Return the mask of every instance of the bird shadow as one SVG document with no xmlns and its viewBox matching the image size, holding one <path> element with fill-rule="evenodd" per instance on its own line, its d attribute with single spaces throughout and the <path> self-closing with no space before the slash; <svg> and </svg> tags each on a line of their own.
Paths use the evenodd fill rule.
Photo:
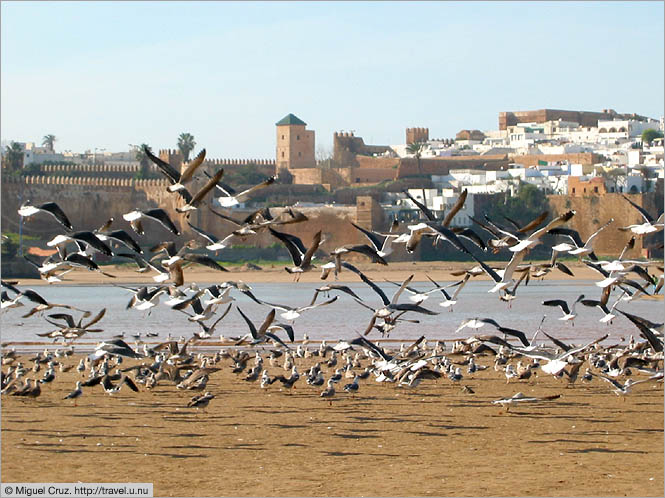
<svg viewBox="0 0 665 498">
<path fill-rule="evenodd" d="M 584 449 L 568 450 L 569 453 L 608 453 L 612 454 L 616 453 L 639 454 L 648 454 L 649 452 L 638 450 L 623 450 L 619 449 L 599 448 L 586 448 Z"/>
<path fill-rule="evenodd" d="M 346 434 L 337 433 L 333 434 L 334 437 L 338 437 L 346 439 L 364 439 L 379 438 L 379 436 L 377 435 L 370 435 L 350 434 Z"/>
</svg>

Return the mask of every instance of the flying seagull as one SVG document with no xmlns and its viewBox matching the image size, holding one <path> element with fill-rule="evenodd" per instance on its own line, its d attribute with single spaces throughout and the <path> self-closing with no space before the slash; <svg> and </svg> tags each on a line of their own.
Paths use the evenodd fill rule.
<svg viewBox="0 0 665 498">
<path fill-rule="evenodd" d="M 17 213 L 22 217 L 30 217 L 40 212 L 45 212 L 51 215 L 62 225 L 69 231 L 73 231 L 73 228 L 68 218 L 58 205 L 54 202 L 49 202 L 36 206 L 30 205 L 28 201 L 21 205 Z"/>
</svg>

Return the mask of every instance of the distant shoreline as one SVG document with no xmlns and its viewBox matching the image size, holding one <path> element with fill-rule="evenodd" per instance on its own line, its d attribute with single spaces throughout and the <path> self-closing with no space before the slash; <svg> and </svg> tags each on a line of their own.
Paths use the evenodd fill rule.
<svg viewBox="0 0 665 498">
<path fill-rule="evenodd" d="M 415 281 L 426 281 L 426 274 L 438 282 L 453 282 L 463 277 L 453 275 L 450 273 L 477 266 L 474 262 L 426 261 L 422 262 L 395 262 L 385 266 L 366 263 L 353 263 L 371 279 L 380 280 L 386 278 L 392 280 L 403 280 L 411 274 L 415 275 Z M 104 271 L 115 276 L 116 278 L 107 277 L 94 271 L 76 270 L 65 275 L 62 282 L 51 284 L 41 279 L 23 278 L 16 278 L 22 286 L 61 285 L 147 284 L 156 285 L 152 278 L 153 273 L 140 274 L 126 266 L 109 265 L 102 267 Z M 285 283 L 294 282 L 294 277 L 286 272 L 284 267 L 272 266 L 261 270 L 244 270 L 231 268 L 228 272 L 218 272 L 202 267 L 185 268 L 185 284 L 195 282 L 201 284 L 240 280 L 249 283 Z M 601 280 L 600 275 L 585 265 L 576 261 L 565 262 L 573 273 L 573 278 L 556 269 L 547 275 L 544 279 L 565 280 Z M 300 275 L 300 282 L 317 283 L 331 282 L 336 281 L 331 274 L 326 281 L 320 279 L 320 270 L 316 269 Z M 338 275 L 337 282 L 359 282 L 358 276 L 346 269 Z M 473 279 L 489 280 L 488 275 L 481 275 Z M 490 263 L 491 266 L 505 266 L 505 262 Z"/>
</svg>

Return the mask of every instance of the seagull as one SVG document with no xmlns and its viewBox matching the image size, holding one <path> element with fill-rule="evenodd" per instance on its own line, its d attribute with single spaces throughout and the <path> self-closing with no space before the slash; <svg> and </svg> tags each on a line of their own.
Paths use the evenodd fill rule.
<svg viewBox="0 0 665 498">
<path fill-rule="evenodd" d="M 494 280 L 495 284 L 488 292 L 496 292 L 500 290 L 504 290 L 515 283 L 512 278 L 513 274 L 517 268 L 522 262 L 528 251 L 528 247 L 514 253 L 510 261 L 503 270 L 494 270 L 479 259 L 472 253 L 471 254 L 472 258 L 476 260 L 487 274 Z"/>
<path fill-rule="evenodd" d="M 139 254 L 143 254 L 143 250 L 135 240 L 124 230 L 119 230 L 109 231 L 111 224 L 115 221 L 112 216 L 103 226 L 93 231 L 93 232 L 101 241 L 105 242 L 109 240 L 123 245 Z"/>
<path fill-rule="evenodd" d="M 77 406 L 77 401 L 76 403 L 77 398 L 81 396 L 83 392 L 81 388 L 81 381 L 77 381 L 76 386 L 77 387 L 66 396 L 62 399 L 74 399 L 74 406 Z"/>
<path fill-rule="evenodd" d="M 344 385 L 343 390 L 348 393 L 354 394 L 358 391 L 359 387 L 358 380 L 359 382 L 359 377 L 356 373 L 352 382 L 348 384 Z"/>
<path fill-rule="evenodd" d="M 534 229 L 542 223 L 549 215 L 549 211 L 545 211 L 526 225 L 522 226 L 509 218 L 505 217 L 515 228 L 515 231 L 511 231 L 499 227 L 490 220 L 485 213 L 485 219 L 489 225 L 486 225 L 472 217 L 470 219 L 496 238 L 488 240 L 487 245 L 492 248 L 493 252 L 496 253 L 503 248 L 508 248 L 515 245 L 519 242 L 519 234 L 526 233 Z"/>
<path fill-rule="evenodd" d="M 257 344 L 262 342 L 266 342 L 268 338 L 277 342 L 287 349 L 289 349 L 287 345 L 272 332 L 272 330 L 285 330 L 291 342 L 294 342 L 294 332 L 292 326 L 285 324 L 278 324 L 272 325 L 274 321 L 276 311 L 273 309 L 269 312 L 261 326 L 257 329 L 251 321 L 242 311 L 238 306 L 237 309 L 246 322 L 250 330 L 251 336 L 253 339 L 253 344 Z"/>
<path fill-rule="evenodd" d="M 642 207 L 638 205 L 622 194 L 622 197 L 640 212 L 645 221 L 643 224 L 634 224 L 618 228 L 622 231 L 630 231 L 637 235 L 643 235 L 663 230 L 665 213 L 661 213 L 657 220 L 654 221 L 653 217 Z"/>
<path fill-rule="evenodd" d="M 168 288 L 164 286 L 159 286 L 151 288 L 146 286 L 136 289 L 126 288 L 134 293 L 134 295 L 126 306 L 126 309 L 134 308 L 141 311 L 150 309 L 158 304 L 159 302 L 160 295 L 167 292 Z"/>
<path fill-rule="evenodd" d="M 24 217 L 30 217 L 40 212 L 45 212 L 51 215 L 68 231 L 73 231 L 73 228 L 68 218 L 58 205 L 54 202 L 49 202 L 36 206 L 31 205 L 28 201 L 21 205 L 18 211 L 19 216 Z"/>
<path fill-rule="evenodd" d="M 216 200 L 220 206 L 228 208 L 239 204 L 245 201 L 251 194 L 276 182 L 276 176 L 272 176 L 263 182 L 248 189 L 238 194 L 232 194 L 228 192 L 220 186 L 217 187 L 228 195 L 219 197 Z"/>
<path fill-rule="evenodd" d="M 518 338 L 525 347 L 529 347 L 530 344 L 524 332 L 514 329 L 500 326 L 496 321 L 490 318 L 472 318 L 461 321 L 462 322 L 455 332 L 458 332 L 466 327 L 476 329 L 483 327 L 485 324 L 489 324 L 493 326 L 502 333 Z"/>
<path fill-rule="evenodd" d="M 446 291 L 444 287 L 441 286 L 428 275 L 425 276 L 435 285 L 437 289 L 441 291 L 442 295 L 444 296 L 444 300 L 439 303 L 439 306 L 446 308 L 451 312 L 453 311 L 453 307 L 457 302 L 457 297 L 462 289 L 470 278 L 470 274 L 466 274 L 463 280 L 461 280 L 448 286 L 449 287 L 457 286 L 457 288 L 451 297 Z"/>
<path fill-rule="evenodd" d="M 45 320 L 59 328 L 59 330 L 42 334 L 36 334 L 41 337 L 63 337 L 66 339 L 77 338 L 87 333 L 103 332 L 103 329 L 90 329 L 91 326 L 101 320 L 104 316 L 106 312 L 106 308 L 103 308 L 97 315 L 86 324 L 82 324 L 83 319 L 86 315 L 80 318 L 78 322 L 75 322 L 72 315 L 64 313 L 52 314 L 48 317 L 57 320 L 64 320 L 66 325 L 59 324 L 47 319 Z"/>
<path fill-rule="evenodd" d="M 601 374 L 591 374 L 601 378 L 613 386 L 613 392 L 618 396 L 625 396 L 630 394 L 632 387 L 636 385 L 654 380 L 659 380 L 663 378 L 662 373 L 659 373 L 649 378 L 636 381 L 630 378 L 626 380 L 624 384 L 622 384 L 615 380 L 605 375 Z"/>
<path fill-rule="evenodd" d="M 47 301 L 40 295 L 32 289 L 26 289 L 20 292 L 20 296 L 23 296 L 38 304 L 26 314 L 21 317 L 25 318 L 29 317 L 36 313 L 45 311 L 56 307 L 60 307 L 77 311 L 84 313 L 85 317 L 89 316 L 90 312 L 75 307 L 70 305 L 53 303 Z"/>
<path fill-rule="evenodd" d="M 302 312 L 322 306 L 330 304 L 338 300 L 339 296 L 335 296 L 329 300 L 321 303 L 315 304 L 316 296 L 319 294 L 315 294 L 309 305 L 298 307 L 293 307 L 286 305 L 276 304 L 263 301 L 261 302 L 264 304 L 283 311 L 285 311 L 279 315 L 283 319 L 292 321 L 299 317 Z"/>
<path fill-rule="evenodd" d="M 125 257 L 133 259 L 139 268 L 136 272 L 140 273 L 144 273 L 150 270 L 157 272 L 157 274 L 152 277 L 154 281 L 160 283 L 172 278 L 175 282 L 179 282 L 182 276 L 181 266 L 174 266 L 169 268 L 168 270 L 158 264 L 149 261 L 137 254 L 133 253 L 117 253 L 116 257 Z M 179 283 L 176 285 L 180 285 L 183 283 Z"/>
<path fill-rule="evenodd" d="M 423 235 L 432 236 L 436 236 L 436 240 L 435 244 L 441 239 L 447 240 L 457 248 L 463 252 L 468 252 L 458 239 L 458 235 L 466 238 L 485 251 L 486 247 L 482 240 L 472 229 L 461 227 L 449 227 L 455 216 L 463 207 L 467 197 L 468 191 L 464 189 L 456 202 L 451 208 L 443 220 L 438 220 L 431 210 L 411 196 L 408 191 L 402 191 L 420 210 L 429 221 L 408 227 L 411 231 L 411 233 L 406 241 L 406 248 L 407 252 L 413 252 Z M 434 232 L 428 231 L 426 227 L 430 227 Z M 402 242 L 401 237 L 394 242 Z"/>
<path fill-rule="evenodd" d="M 337 275 L 341 270 L 341 259 L 342 255 L 352 252 L 365 255 L 369 257 L 372 263 L 377 263 L 383 265 L 389 264 L 380 256 L 378 254 L 375 249 L 366 244 L 359 245 L 347 244 L 348 245 L 341 246 L 333 250 L 330 254 L 334 258 L 335 268 L 335 274 Z"/>
<path fill-rule="evenodd" d="M 553 228 L 547 233 L 558 235 L 564 235 L 571 239 L 574 245 L 566 244 L 562 244 L 552 247 L 553 251 L 562 252 L 568 252 L 568 254 L 575 255 L 580 258 L 585 255 L 588 255 L 593 261 L 597 261 L 597 257 L 594 253 L 592 244 L 594 239 L 597 235 L 614 221 L 612 217 L 608 222 L 603 225 L 597 230 L 584 242 L 582 240 L 579 234 L 576 230 L 560 227 Z"/>
<path fill-rule="evenodd" d="M 576 304 L 584 299 L 585 295 L 580 295 L 574 302 L 571 309 L 569 308 L 567 302 L 559 299 L 542 301 L 542 305 L 556 307 L 560 307 L 564 314 L 564 316 L 560 317 L 559 320 L 567 321 L 571 321 L 571 323 L 574 327 L 574 323 L 573 321 L 576 316 L 575 309 Z"/>
<path fill-rule="evenodd" d="M 544 401 L 548 401 L 560 398 L 561 394 L 547 396 L 543 397 L 525 397 L 523 393 L 519 392 L 512 396 L 513 397 L 499 399 L 499 400 L 492 401 L 492 404 L 496 404 L 501 405 L 506 407 L 507 413 L 511 405 L 515 405 L 521 403 L 537 402 Z"/>
<path fill-rule="evenodd" d="M 144 356 L 134 351 L 127 343 L 120 339 L 113 339 L 100 342 L 96 347 L 94 352 L 88 356 L 92 361 L 103 357 L 109 355 L 121 356 L 130 358 L 139 359 L 144 358 Z"/>
<path fill-rule="evenodd" d="M 107 394 L 111 395 L 119 391 L 124 383 L 134 392 L 140 392 L 133 380 L 123 373 L 120 375 L 118 384 L 114 385 L 112 382 L 111 376 L 107 375 L 103 376 L 101 383 L 104 389 Z"/>
<path fill-rule="evenodd" d="M 335 396 L 335 390 L 334 385 L 335 381 L 331 378 L 327 381 L 327 388 L 323 391 L 320 393 L 320 397 L 323 398 L 328 398 L 329 400 L 329 404 L 332 405 L 332 401 L 329 399 Z"/>
<path fill-rule="evenodd" d="M 125 214 L 123 214 L 123 219 L 129 222 L 133 230 L 140 235 L 144 235 L 144 230 L 142 224 L 142 218 L 147 218 L 152 219 L 158 222 L 176 236 L 180 235 L 180 233 L 166 212 L 166 211 L 160 208 L 143 211 L 139 210 L 135 210 Z"/>
<path fill-rule="evenodd" d="M 213 251 L 217 251 L 225 248 L 229 246 L 232 240 L 236 235 L 232 233 L 224 238 L 220 239 L 213 235 L 207 232 L 200 228 L 193 225 L 188 221 L 187 223 L 192 230 L 203 237 L 211 243 L 205 246 L 207 250 Z"/>
<path fill-rule="evenodd" d="M 621 311 L 617 307 L 617 311 L 630 320 L 639 329 L 641 334 L 649 343 L 655 352 L 663 352 L 663 341 L 661 338 L 663 334 L 663 324 L 657 324 L 638 316 Z"/>
<path fill-rule="evenodd" d="M 540 238 L 551 230 L 562 225 L 571 219 L 577 212 L 573 210 L 569 210 L 551 221 L 544 227 L 535 231 L 525 239 L 521 240 L 513 246 L 509 247 L 509 251 L 518 253 L 524 249 L 531 248 L 540 242 Z"/>
<path fill-rule="evenodd" d="M 370 242 L 379 257 L 383 258 L 393 252 L 392 244 L 399 235 L 394 233 L 384 234 L 368 230 L 352 222 L 350 222 L 353 226 L 364 234 Z"/>
<path fill-rule="evenodd" d="M 80 231 L 69 234 L 71 235 L 58 235 L 46 243 L 48 247 L 56 247 L 63 260 L 66 256 L 65 247 L 69 242 L 75 242 L 79 248 L 81 253 L 88 246 L 98 251 L 107 256 L 113 256 L 111 248 L 104 242 L 100 239 L 98 235 L 91 231 Z"/>
<path fill-rule="evenodd" d="M 312 302 L 316 301 L 316 296 L 320 293 L 324 293 L 329 296 L 330 291 L 337 290 L 345 293 L 355 298 L 360 299 L 358 295 L 353 292 L 348 286 L 337 284 L 327 284 L 316 289 L 313 298 Z"/>
<path fill-rule="evenodd" d="M 300 376 L 295 365 L 292 368 L 291 375 L 289 378 L 285 378 L 283 375 L 279 375 L 273 380 L 279 380 L 285 388 L 289 389 L 294 388 L 295 383 L 299 380 Z"/>
<path fill-rule="evenodd" d="M 210 400 L 215 398 L 215 396 L 209 392 L 207 392 L 203 395 L 196 395 L 188 402 L 187 407 L 189 408 L 193 407 L 200 408 L 205 408 L 209 405 Z"/>
<path fill-rule="evenodd" d="M 626 291 L 623 291 L 621 295 L 609 309 L 607 306 L 608 300 L 610 295 L 611 287 L 604 288 L 600 300 L 583 299 L 581 302 L 582 305 L 592 307 L 598 307 L 604 313 L 603 317 L 598 320 L 602 323 L 612 324 L 610 323 L 616 316 L 613 312 L 618 303 L 620 302 L 624 295 L 626 295 Z"/>
<path fill-rule="evenodd" d="M 203 199 L 217 184 L 223 175 L 225 170 L 221 169 L 216 172 L 192 198 L 192 199 L 186 202 L 186 204 L 181 207 L 176 207 L 176 211 L 180 213 L 189 213 L 189 211 L 196 210 L 203 200 Z"/>
<path fill-rule="evenodd" d="M 344 261 L 343 266 L 349 269 L 355 273 L 379 295 L 383 303 L 384 307 L 377 309 L 373 309 L 358 299 L 355 301 L 363 306 L 374 311 L 373 318 L 386 318 L 396 311 L 412 311 L 429 315 L 435 315 L 439 313 L 427 309 L 416 304 L 408 303 L 400 304 L 396 303 L 405 289 L 410 283 L 415 275 L 411 275 L 404 280 L 391 299 L 388 298 L 381 288 L 354 266 Z"/>
<path fill-rule="evenodd" d="M 166 189 L 170 192 L 175 192 L 181 190 L 185 190 L 185 184 L 191 180 L 197 168 L 204 162 L 206 154 L 206 149 L 204 149 L 190 162 L 182 173 L 179 172 L 167 162 L 156 156 L 152 153 L 148 147 L 144 147 L 144 151 L 147 156 L 160 170 L 169 180 L 172 184 Z"/>
<path fill-rule="evenodd" d="M 300 238 L 293 235 L 277 231 L 270 227 L 269 228 L 270 233 L 281 241 L 285 246 L 289 252 L 295 266 L 293 267 L 285 267 L 287 273 L 296 274 L 296 282 L 303 272 L 311 270 L 314 266 L 311 262 L 314 254 L 320 245 L 322 232 L 318 231 L 314 236 L 312 243 L 308 249 L 305 248 Z"/>
</svg>

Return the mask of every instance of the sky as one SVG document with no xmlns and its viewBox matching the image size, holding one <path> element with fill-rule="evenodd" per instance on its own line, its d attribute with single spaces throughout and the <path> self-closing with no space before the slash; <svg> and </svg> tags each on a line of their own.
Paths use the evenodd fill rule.
<svg viewBox="0 0 665 498">
<path fill-rule="evenodd" d="M 664 2 L 117 2 L 1 2 L 0 7 L 0 139 L 40 142 L 46 133 L 56 135 L 55 151 L 128 150 L 130 144 L 149 143 L 154 149 L 175 148 L 180 132 L 190 132 L 209 158 L 269 159 L 275 156 L 276 137 L 275 122 L 292 112 L 316 132 L 316 152 L 320 159 L 331 154 L 334 131 L 353 131 L 369 144 L 392 145 L 405 143 L 405 127 L 429 127 L 431 138 L 452 138 L 461 129 L 497 130 L 499 112 L 548 108 L 595 111 L 607 108 L 659 118 L 664 113 Z"/>
</svg>

